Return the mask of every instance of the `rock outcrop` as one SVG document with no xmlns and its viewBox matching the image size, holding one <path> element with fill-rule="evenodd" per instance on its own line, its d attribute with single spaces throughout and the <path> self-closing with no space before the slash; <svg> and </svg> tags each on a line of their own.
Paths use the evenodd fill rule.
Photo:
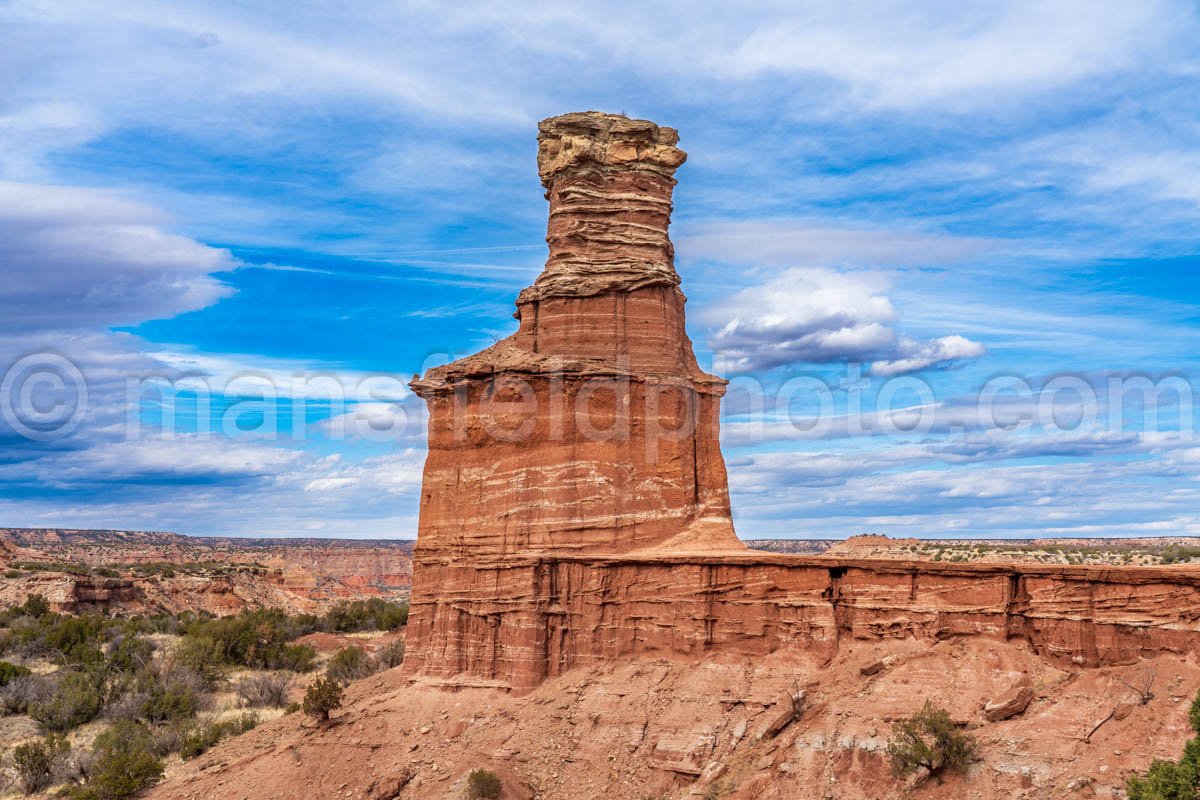
<svg viewBox="0 0 1200 800">
<path fill-rule="evenodd" d="M 989 722 L 996 722 L 1006 720 L 1025 712 L 1033 700 L 1035 695 L 1033 689 L 1027 682 L 1021 681 L 997 697 L 987 702 L 984 707 L 984 717 Z"/>
<path fill-rule="evenodd" d="M 592 112 L 546 119 L 539 127 L 538 165 L 550 207 L 546 269 L 517 299 L 518 332 L 477 354 L 430 371 L 411 386 L 429 405 L 429 451 L 424 473 L 418 553 L 426 567 L 535 553 L 621 553 L 668 545 L 690 550 L 741 549 L 731 523 L 726 474 L 717 439 L 718 412 L 726 381 L 700 371 L 684 327 L 684 302 L 668 232 L 675 169 L 686 159 L 674 130 L 646 122 Z"/>
<path fill-rule="evenodd" d="M 718 407 L 726 382 L 700 371 L 684 328 L 684 301 L 667 232 L 675 170 L 684 160 L 674 129 L 595 112 L 552 118 L 540 123 L 538 165 L 550 207 L 546 269 L 517 299 L 518 332 L 480 353 L 430 371 L 411 385 L 430 405 L 429 443 L 416 548 L 407 669 L 414 676 L 527 691 L 571 669 L 647 654 L 694 658 L 720 653 L 755 658 L 790 649 L 832 658 L 845 640 L 938 639 L 962 636 L 1023 640 L 1048 659 L 1087 666 L 1127 663 L 1151 654 L 1193 652 L 1200 643 L 1200 573 L 1193 569 L 1072 567 L 774 555 L 744 550 L 733 534 L 724 466 L 717 441 Z"/>
</svg>

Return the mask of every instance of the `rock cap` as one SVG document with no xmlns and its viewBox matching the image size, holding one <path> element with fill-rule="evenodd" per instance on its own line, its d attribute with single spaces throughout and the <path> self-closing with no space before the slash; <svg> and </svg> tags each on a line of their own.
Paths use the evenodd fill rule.
<svg viewBox="0 0 1200 800">
<path fill-rule="evenodd" d="M 654 172 L 670 177 L 686 159 L 686 152 L 676 147 L 680 136 L 675 129 L 644 120 L 632 119 L 622 115 L 588 111 L 570 113 L 545 119 L 539 125 L 537 165 L 543 183 L 548 189 L 555 177 L 567 171 L 610 168 Z"/>
</svg>

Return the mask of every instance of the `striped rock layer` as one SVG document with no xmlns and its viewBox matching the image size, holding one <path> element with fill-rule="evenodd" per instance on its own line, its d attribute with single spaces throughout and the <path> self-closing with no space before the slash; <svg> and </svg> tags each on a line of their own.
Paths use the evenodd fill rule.
<svg viewBox="0 0 1200 800">
<path fill-rule="evenodd" d="M 684 303 L 668 232 L 675 170 L 686 159 L 674 130 L 620 116 L 588 112 L 555 117 L 540 123 L 538 165 L 550 208 L 547 238 L 550 253 L 542 274 L 517 299 L 518 332 L 482 352 L 428 372 L 411 386 L 429 405 L 429 454 L 425 465 L 417 557 L 425 563 L 546 553 L 619 553 L 658 547 L 685 547 L 690 550 L 741 549 L 732 527 L 725 469 L 718 443 L 718 412 L 726 382 L 700 370 L 684 325 Z"/>
</svg>

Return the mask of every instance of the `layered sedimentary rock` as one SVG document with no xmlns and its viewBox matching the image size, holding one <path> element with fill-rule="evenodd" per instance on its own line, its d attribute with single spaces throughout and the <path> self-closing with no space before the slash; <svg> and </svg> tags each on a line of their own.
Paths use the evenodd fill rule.
<svg viewBox="0 0 1200 800">
<path fill-rule="evenodd" d="M 726 382 L 699 369 L 684 327 L 684 300 L 668 234 L 675 169 L 686 159 L 674 130 L 646 122 L 592 112 L 555 117 L 540 123 L 538 165 L 550 208 L 546 269 L 517 299 L 518 332 L 478 354 L 432 370 L 411 385 L 430 405 L 429 452 L 424 474 L 418 555 L 427 566 L 451 560 L 547 553 L 628 552 L 664 546 L 704 549 L 740 548 L 731 523 L 725 470 L 717 440 L 718 410 Z"/>
<path fill-rule="evenodd" d="M 683 304 L 668 231 L 675 168 L 685 160 L 674 130 L 622 117 L 590 113 L 548 119 L 540 125 L 538 165 L 550 204 L 549 257 L 542 275 L 517 298 L 518 332 L 481 353 L 430 371 L 412 384 L 430 408 L 429 454 L 425 469 L 409 632 L 408 674 L 524 690 L 574 668 L 646 654 L 691 658 L 721 654 L 756 658 L 794 649 L 829 660 L 847 640 L 938 639 L 960 636 L 1024 641 L 1049 660 L 1088 666 L 1127 663 L 1151 654 L 1192 652 L 1200 642 L 1200 573 L 1183 569 L 1119 569 L 960 564 L 774 555 L 744 550 L 733 535 L 724 467 L 717 440 L 718 405 L 725 383 L 699 369 L 684 329 Z"/>
<path fill-rule="evenodd" d="M 468 564 L 441 568 L 437 598 L 416 598 L 409 636 L 423 641 L 412 666 L 425 674 L 469 683 L 484 680 L 524 691 L 568 670 L 637 655 L 700 658 L 717 653 L 754 658 L 782 651 L 803 651 L 831 659 L 847 641 L 917 639 L 931 642 L 957 636 L 1024 641 L 1051 663 L 1089 667 L 1125 664 L 1164 653 L 1188 654 L 1200 648 L 1200 624 L 1192 610 L 1200 607 L 1200 573 L 1193 569 L 972 565 L 725 554 L 666 557 L 558 557 L 523 560 L 484 569 Z"/>
</svg>

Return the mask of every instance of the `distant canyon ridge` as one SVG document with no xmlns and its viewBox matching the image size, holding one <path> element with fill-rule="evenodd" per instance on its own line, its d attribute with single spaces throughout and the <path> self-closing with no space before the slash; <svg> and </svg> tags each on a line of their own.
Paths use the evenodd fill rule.
<svg viewBox="0 0 1200 800">
<path fill-rule="evenodd" d="M 163 613 L 206 612 L 222 616 L 260 608 L 275 608 L 290 613 L 319 613 L 338 602 L 376 597 L 406 602 L 412 582 L 412 541 L 299 538 L 248 538 L 194 537 L 165 532 L 0 528 L 0 605 L 17 605 L 31 594 L 41 594 L 59 612 Z"/>
<path fill-rule="evenodd" d="M 60 612 L 104 611 L 117 614 L 170 613 L 201 611 L 223 616 L 264 607 L 292 613 L 319 613 L 339 601 L 378 598 L 407 602 L 412 584 L 413 539 L 380 539 L 198 537 L 169 532 L 43 528 L 0 528 L 0 605 L 20 605 L 29 594 L 41 594 Z M 999 540 L 985 539 L 899 539 L 864 534 L 846 539 L 746 539 L 748 549 L 784 554 L 845 556 L 982 563 L 1040 562 L 1054 564 L 1150 565 L 1188 562 L 1200 558 L 1200 540 L 1183 537 L 1152 537 L 1120 540 L 1095 538 Z"/>
</svg>

